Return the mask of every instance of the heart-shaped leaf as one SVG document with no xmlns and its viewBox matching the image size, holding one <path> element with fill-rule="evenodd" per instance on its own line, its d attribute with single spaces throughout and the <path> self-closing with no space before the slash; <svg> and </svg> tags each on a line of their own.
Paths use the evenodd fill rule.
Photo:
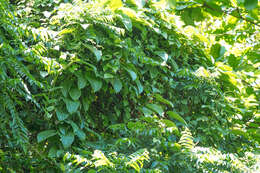
<svg viewBox="0 0 260 173">
<path fill-rule="evenodd" d="M 67 97 L 68 92 L 70 89 L 72 85 L 72 82 L 68 80 L 64 81 L 61 85 L 62 89 L 61 90 L 64 97 Z"/>
<path fill-rule="evenodd" d="M 80 89 L 84 88 L 86 86 L 86 82 L 87 82 L 83 75 L 81 74 L 79 75 L 78 76 L 78 81 L 77 82 L 79 90 Z"/>
<path fill-rule="evenodd" d="M 94 92 L 96 92 L 100 90 L 102 86 L 102 81 L 91 73 L 87 72 L 89 73 L 86 73 L 86 77 L 89 82 L 90 83 L 92 88 L 93 88 Z"/>
<path fill-rule="evenodd" d="M 61 110 L 57 109 L 56 112 L 57 117 L 59 121 L 65 121 L 63 120 L 68 119 L 66 118 L 70 115 L 66 113 Z"/>
<path fill-rule="evenodd" d="M 70 114 L 71 112 L 71 114 L 77 111 L 78 107 L 80 106 L 80 102 L 78 101 L 73 101 L 69 99 L 64 99 L 66 106 L 67 109 Z"/>
<path fill-rule="evenodd" d="M 65 135 L 61 136 L 61 141 L 64 147 L 65 148 L 66 148 L 70 147 L 74 140 L 74 133 L 71 132 Z"/>
<path fill-rule="evenodd" d="M 81 90 L 77 88 L 72 88 L 69 92 L 70 95 L 73 100 L 78 100 L 81 95 Z"/>
</svg>

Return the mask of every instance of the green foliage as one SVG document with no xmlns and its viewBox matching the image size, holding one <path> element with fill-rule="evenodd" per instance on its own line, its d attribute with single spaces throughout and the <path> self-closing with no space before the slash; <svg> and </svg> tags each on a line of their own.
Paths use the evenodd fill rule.
<svg viewBox="0 0 260 173">
<path fill-rule="evenodd" d="M 58 0 L 12 1 L 12 5 L 9 1 L 0 0 L 0 79 L 0 170 L 6 172 L 33 172 L 37 171 L 58 172 L 175 172 L 247 172 L 259 170 L 259 134 L 259 38 L 258 1 L 242 1 L 164 0 L 133 1 L 109 0 L 104 1 Z"/>
</svg>

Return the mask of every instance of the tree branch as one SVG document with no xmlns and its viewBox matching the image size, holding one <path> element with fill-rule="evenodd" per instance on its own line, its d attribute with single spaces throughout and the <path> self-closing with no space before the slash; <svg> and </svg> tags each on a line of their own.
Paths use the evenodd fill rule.
<svg viewBox="0 0 260 173">
<path fill-rule="evenodd" d="M 230 15 L 237 18 L 245 21 L 255 25 L 259 27 L 260 27 L 260 24 L 247 19 L 241 15 L 239 9 L 238 8 L 236 9 L 238 12 L 239 16 L 232 14 L 226 11 L 221 10 L 213 8 L 207 4 L 205 2 L 202 6 L 206 8 L 211 9 L 211 10 L 220 12 L 225 14 Z"/>
</svg>

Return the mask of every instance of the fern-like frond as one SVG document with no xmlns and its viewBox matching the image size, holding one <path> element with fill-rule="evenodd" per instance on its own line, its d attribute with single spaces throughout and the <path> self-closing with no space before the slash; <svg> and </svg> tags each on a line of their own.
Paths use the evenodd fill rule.
<svg viewBox="0 0 260 173">
<path fill-rule="evenodd" d="M 193 137 L 189 129 L 186 127 L 184 131 L 181 132 L 181 137 L 178 143 L 183 147 L 181 148 L 188 150 L 192 149 L 195 145 L 193 141 Z"/>
<path fill-rule="evenodd" d="M 148 161 L 149 159 L 149 151 L 148 153 L 147 149 L 141 149 L 137 151 L 129 156 L 128 155 L 129 160 L 130 161 L 126 162 L 126 166 L 129 166 L 133 168 L 138 172 L 140 172 L 141 168 L 143 167 L 143 163 L 144 161 Z"/>
</svg>

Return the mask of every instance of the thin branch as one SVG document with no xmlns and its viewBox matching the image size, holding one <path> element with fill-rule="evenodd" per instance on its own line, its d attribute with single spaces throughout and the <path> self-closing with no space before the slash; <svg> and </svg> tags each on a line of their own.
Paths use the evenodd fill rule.
<svg viewBox="0 0 260 173">
<path fill-rule="evenodd" d="M 214 11 L 217 11 L 225 14 L 230 15 L 237 18 L 245 21 L 255 25 L 259 27 L 260 27 L 260 24 L 247 19 L 248 18 L 243 17 L 240 13 L 238 8 L 236 9 L 238 12 L 239 16 L 237 16 L 226 11 L 221 10 L 212 8 L 212 7 L 205 3 L 204 2 L 203 7 L 210 9 Z"/>
</svg>

